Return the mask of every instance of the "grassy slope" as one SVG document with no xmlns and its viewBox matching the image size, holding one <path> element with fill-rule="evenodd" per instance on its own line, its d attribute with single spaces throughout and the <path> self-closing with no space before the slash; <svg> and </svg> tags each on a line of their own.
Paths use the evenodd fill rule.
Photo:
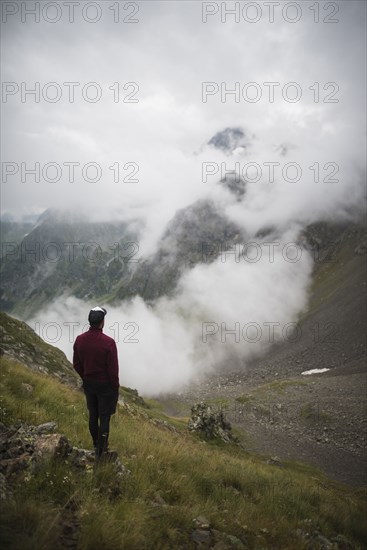
<svg viewBox="0 0 367 550">
<path fill-rule="evenodd" d="M 17 359 L 28 367 L 54 376 L 61 377 L 70 382 L 75 384 L 78 377 L 71 364 L 61 350 L 47 343 L 34 332 L 26 323 L 12 317 L 3 312 L 0 312 L 0 333 L 1 337 L 0 344 L 1 348 L 10 355 Z"/>
<path fill-rule="evenodd" d="M 366 267 L 365 256 L 354 253 L 356 248 L 363 239 L 364 226 L 350 226 L 355 230 L 349 229 L 350 233 L 346 230 L 342 237 L 340 242 L 333 243 L 333 245 L 325 248 L 325 251 L 321 255 L 319 261 L 315 261 L 315 266 L 313 276 L 313 283 L 311 289 L 310 302 L 306 316 L 313 313 L 323 306 L 323 303 L 330 301 L 339 293 L 347 294 L 351 287 L 355 284 L 360 284 L 365 281 Z"/>
<path fill-rule="evenodd" d="M 299 527 L 309 530 L 302 521 L 309 518 L 327 537 L 340 532 L 353 541 L 353 548 L 362 548 L 364 516 L 363 494 L 331 482 L 315 469 L 299 463 L 285 463 L 283 468 L 266 464 L 263 458 L 249 454 L 234 446 L 204 442 L 187 432 L 184 421 L 176 419 L 177 433 L 153 424 L 148 415 L 162 418 L 162 412 L 144 408 L 139 405 L 132 405 L 137 415 L 132 417 L 123 406 L 112 419 L 111 442 L 132 474 L 126 482 L 121 500 L 110 501 L 104 487 L 112 475 L 107 464 L 97 472 L 73 473 L 67 464 L 47 465 L 33 478 L 17 487 L 14 504 L 6 504 L 1 514 L 3 525 L 1 529 L 2 548 L 30 549 L 57 548 L 58 520 L 71 497 L 80 504 L 78 514 L 81 524 L 79 548 L 146 549 L 196 548 L 191 539 L 194 516 L 205 515 L 216 529 L 239 537 L 248 548 L 285 548 L 301 550 L 306 547 L 294 532 Z M 1 361 L 1 420 L 8 425 L 18 419 L 34 424 L 55 420 L 74 445 L 88 448 L 90 444 L 83 393 L 45 375 L 30 370 L 11 359 L 3 357 Z M 166 506 L 152 505 L 158 494 L 165 500 Z M 32 393 L 25 390 L 21 383 L 31 384 L 34 388 Z"/>
</svg>

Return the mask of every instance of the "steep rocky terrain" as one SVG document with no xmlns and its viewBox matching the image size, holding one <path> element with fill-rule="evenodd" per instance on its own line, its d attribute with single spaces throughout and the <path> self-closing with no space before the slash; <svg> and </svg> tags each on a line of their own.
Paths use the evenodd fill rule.
<svg viewBox="0 0 367 550">
<path fill-rule="evenodd" d="M 218 255 L 221 244 L 243 242 L 244 237 L 241 229 L 224 217 L 212 202 L 201 200 L 184 209 L 178 211 L 168 225 L 158 245 L 158 250 L 154 255 L 143 261 L 138 265 L 130 281 L 117 292 L 116 297 L 123 299 L 137 294 L 141 296 L 147 301 L 151 301 L 163 295 L 171 295 L 184 271 L 192 268 L 200 262 L 213 262 Z"/>
<path fill-rule="evenodd" d="M 355 485 L 367 485 L 366 458 L 367 437 L 366 398 L 367 379 L 366 356 L 366 241 L 365 226 L 356 224 L 316 224 L 308 227 L 300 239 L 314 251 L 315 264 L 308 311 L 298 320 L 299 336 L 294 342 L 284 342 L 274 345 L 267 354 L 231 372 L 225 364 L 221 373 L 192 385 L 179 394 L 162 397 L 166 410 L 173 414 L 187 414 L 192 400 L 206 400 L 225 410 L 235 426 L 248 437 L 248 449 L 269 453 L 280 457 L 304 460 L 322 468 L 333 478 Z M 306 370 L 326 368 L 330 370 L 319 374 L 302 375 Z"/>
</svg>

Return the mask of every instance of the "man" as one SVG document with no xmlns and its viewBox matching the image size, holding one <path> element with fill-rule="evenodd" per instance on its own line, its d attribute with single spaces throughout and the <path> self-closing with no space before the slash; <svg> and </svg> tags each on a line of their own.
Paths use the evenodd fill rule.
<svg viewBox="0 0 367 550">
<path fill-rule="evenodd" d="M 111 415 L 115 413 L 119 394 L 119 372 L 117 350 L 115 341 L 103 333 L 104 320 L 107 310 L 98 306 L 92 309 L 89 313 L 88 319 L 90 326 L 89 330 L 76 338 L 74 345 L 73 365 L 83 381 L 83 387 L 89 412 L 89 428 L 97 459 L 107 454 L 110 419 Z"/>
</svg>

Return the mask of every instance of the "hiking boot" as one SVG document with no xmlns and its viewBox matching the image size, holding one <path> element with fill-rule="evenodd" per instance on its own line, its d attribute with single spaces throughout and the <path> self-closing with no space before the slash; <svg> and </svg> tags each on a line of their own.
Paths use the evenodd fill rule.
<svg viewBox="0 0 367 550">
<path fill-rule="evenodd" d="M 109 463 L 116 462 L 118 458 L 118 454 L 117 451 L 112 451 L 107 450 L 106 452 L 102 453 L 99 460 L 104 463 Z"/>
</svg>

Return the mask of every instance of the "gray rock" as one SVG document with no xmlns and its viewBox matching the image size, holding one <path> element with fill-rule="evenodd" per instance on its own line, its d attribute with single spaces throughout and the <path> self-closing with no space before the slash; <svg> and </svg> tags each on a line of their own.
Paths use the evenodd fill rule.
<svg viewBox="0 0 367 550">
<path fill-rule="evenodd" d="M 41 433 L 45 430 L 56 428 L 56 423 L 51 422 L 40 426 L 30 426 L 21 423 L 8 427 L 5 432 L 0 432 L 0 501 L 11 497 L 11 487 L 23 480 L 25 471 L 28 479 L 43 465 L 44 461 L 50 458 L 63 461 L 69 464 L 71 468 L 90 470 L 96 465 L 93 451 L 73 447 L 65 435 L 56 433 L 52 434 Z M 111 481 L 103 490 L 112 501 L 120 497 L 123 492 L 122 484 L 131 473 L 120 461 L 116 451 L 109 451 L 107 459 L 103 462 L 112 462 L 114 467 L 114 474 Z"/>
<path fill-rule="evenodd" d="M 211 540 L 211 532 L 208 530 L 197 529 L 195 530 L 194 530 L 191 536 L 193 541 L 198 544 L 209 544 Z"/>
<path fill-rule="evenodd" d="M 41 460 L 47 457 L 60 458 L 66 458 L 72 451 L 72 447 L 69 441 L 64 435 L 60 434 L 44 434 L 46 435 L 41 435 L 35 440 L 34 447 L 35 451 L 33 457 L 37 460 Z"/>
<path fill-rule="evenodd" d="M 37 434 L 45 434 L 54 432 L 56 430 L 57 426 L 56 422 L 47 422 L 37 426 L 34 428 L 34 432 Z"/>
<path fill-rule="evenodd" d="M 167 504 L 166 502 L 161 495 L 157 492 L 156 492 L 154 496 L 154 500 L 152 504 L 156 506 L 166 506 Z"/>
<path fill-rule="evenodd" d="M 275 457 L 272 457 L 266 461 L 267 464 L 281 466 L 282 464 L 280 459 L 277 456 L 273 456 Z"/>
<path fill-rule="evenodd" d="M 214 412 L 210 406 L 204 402 L 201 402 L 194 405 L 191 409 L 191 417 L 188 423 L 188 427 L 190 431 L 196 432 L 208 439 L 213 439 L 218 438 L 227 443 L 232 442 L 238 443 L 238 439 L 231 433 L 232 428 L 230 422 L 225 417 L 223 411 Z"/>
<path fill-rule="evenodd" d="M 193 519 L 193 522 L 196 528 L 200 529 L 205 530 L 210 528 L 210 521 L 204 516 L 201 515 Z"/>
<path fill-rule="evenodd" d="M 33 387 L 32 385 L 26 383 L 22 383 L 21 385 L 23 389 L 27 392 L 32 393 L 34 388 Z"/>
<path fill-rule="evenodd" d="M 213 547 L 213 550 L 234 550 L 232 549 L 240 550 L 244 550 L 246 547 L 239 538 L 233 535 L 213 529 L 212 532 L 216 543 Z"/>
<path fill-rule="evenodd" d="M 88 467 L 93 465 L 95 461 L 95 455 L 94 451 L 84 449 L 80 449 L 76 447 L 73 447 L 71 452 L 69 458 L 68 458 L 73 466 L 84 469 Z"/>
<path fill-rule="evenodd" d="M 354 249 L 355 254 L 359 255 L 363 255 L 366 254 L 367 250 L 367 243 L 366 241 L 361 243 Z"/>
</svg>

